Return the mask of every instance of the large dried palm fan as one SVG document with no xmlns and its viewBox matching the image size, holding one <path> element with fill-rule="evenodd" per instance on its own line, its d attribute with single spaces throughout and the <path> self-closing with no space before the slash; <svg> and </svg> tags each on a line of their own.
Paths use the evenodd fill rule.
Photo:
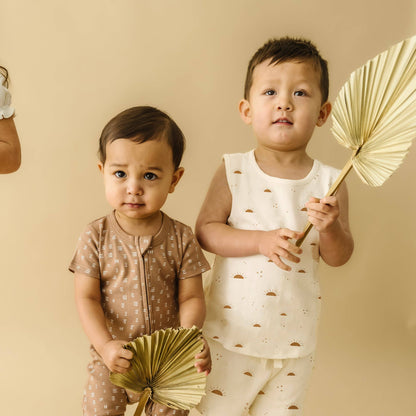
<svg viewBox="0 0 416 416">
<path fill-rule="evenodd" d="M 333 121 L 332 132 L 337 140 L 344 146 L 352 150 L 352 156 L 343 169 L 340 175 L 328 192 L 326 196 L 334 195 L 342 182 L 353 167 L 363 182 L 371 186 L 381 186 L 400 165 L 408 151 L 413 139 L 416 135 L 416 35 L 393 46 L 369 61 L 363 66 L 353 72 L 340 91 L 335 101 L 332 116 Z M 301 245 L 312 227 L 309 222 L 304 231 L 305 235 L 296 242 L 297 247 Z"/>
<path fill-rule="evenodd" d="M 206 377 L 204 373 L 198 373 L 195 364 L 195 355 L 202 351 L 204 346 L 201 336 L 201 332 L 198 328 L 194 327 L 190 329 L 169 329 L 156 331 L 152 334 L 139 337 L 129 343 L 124 347 L 133 352 L 133 357 L 130 362 L 131 366 L 127 373 L 122 374 L 116 373 L 110 373 L 110 379 L 113 384 L 134 392 L 142 394 L 134 416 L 140 416 L 146 404 L 149 399 L 160 404 L 176 409 L 189 410 L 198 404 L 205 392 Z"/>
</svg>

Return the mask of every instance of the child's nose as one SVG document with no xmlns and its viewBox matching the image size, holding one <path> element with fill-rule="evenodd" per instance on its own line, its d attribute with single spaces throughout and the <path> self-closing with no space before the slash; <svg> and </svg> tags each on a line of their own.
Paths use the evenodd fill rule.
<svg viewBox="0 0 416 416">
<path fill-rule="evenodd" d="M 277 108 L 278 110 L 289 111 L 293 108 L 291 101 L 288 96 L 284 95 L 280 95 L 282 96 L 278 97 L 277 104 Z"/>
<path fill-rule="evenodd" d="M 140 181 L 134 180 L 130 180 L 128 184 L 127 192 L 131 195 L 135 195 L 142 196 L 144 193 L 143 187 L 141 185 Z"/>
<path fill-rule="evenodd" d="M 278 108 L 278 110 L 289 111 L 290 111 L 292 107 L 291 106 L 290 104 L 282 104 L 284 105 L 279 105 Z"/>
</svg>

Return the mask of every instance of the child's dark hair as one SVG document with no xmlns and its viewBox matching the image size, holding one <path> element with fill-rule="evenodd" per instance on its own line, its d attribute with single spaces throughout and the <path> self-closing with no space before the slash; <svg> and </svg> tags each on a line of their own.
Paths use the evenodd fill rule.
<svg viewBox="0 0 416 416">
<path fill-rule="evenodd" d="M 175 169 L 179 167 L 185 147 L 185 139 L 183 133 L 175 122 L 165 113 L 151 106 L 136 106 L 128 109 L 120 113 L 110 120 L 104 128 L 99 141 L 99 150 L 98 152 L 100 161 L 104 164 L 106 159 L 106 145 L 118 139 L 130 139 L 137 143 L 142 143 L 149 140 L 166 139 L 172 150 L 173 158 Z"/>
<path fill-rule="evenodd" d="M 327 102 L 329 91 L 329 85 L 328 66 L 327 61 L 322 58 L 317 48 L 311 41 L 300 38 L 284 37 L 277 39 L 272 39 L 267 42 L 260 48 L 256 52 L 251 59 L 248 66 L 244 91 L 244 98 L 248 100 L 253 78 L 253 72 L 256 66 L 267 60 L 271 59 L 270 65 L 291 61 L 301 62 L 310 61 L 320 74 L 320 86 L 322 97 L 322 103 Z"/>
<path fill-rule="evenodd" d="M 8 80 L 9 80 L 8 76 L 8 72 L 6 68 L 2 66 L 0 66 L 0 74 L 3 75 L 5 79 L 4 79 L 3 84 L 7 89 L 8 87 Z"/>
</svg>

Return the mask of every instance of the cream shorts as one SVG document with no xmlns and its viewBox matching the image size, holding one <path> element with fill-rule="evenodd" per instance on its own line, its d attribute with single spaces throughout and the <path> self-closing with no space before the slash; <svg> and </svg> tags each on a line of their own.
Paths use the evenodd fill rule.
<svg viewBox="0 0 416 416">
<path fill-rule="evenodd" d="M 235 353 L 225 349 L 221 344 L 209 339 L 212 361 L 212 371 L 207 379 L 207 389 L 206 394 L 197 408 L 203 416 L 298 416 L 302 415 L 304 397 L 308 386 L 314 363 L 313 354 L 304 357 L 280 360 L 259 358 Z"/>
</svg>

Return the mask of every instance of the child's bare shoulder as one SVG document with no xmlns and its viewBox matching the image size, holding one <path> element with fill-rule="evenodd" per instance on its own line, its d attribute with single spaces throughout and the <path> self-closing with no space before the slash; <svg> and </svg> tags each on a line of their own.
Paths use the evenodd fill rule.
<svg viewBox="0 0 416 416">
<path fill-rule="evenodd" d="M 216 171 L 213 177 L 204 202 L 201 209 L 197 222 L 197 226 L 203 223 L 212 222 L 219 222 L 226 223 L 227 220 L 231 211 L 232 197 L 227 179 L 226 170 L 224 162 L 222 162 Z"/>
</svg>

